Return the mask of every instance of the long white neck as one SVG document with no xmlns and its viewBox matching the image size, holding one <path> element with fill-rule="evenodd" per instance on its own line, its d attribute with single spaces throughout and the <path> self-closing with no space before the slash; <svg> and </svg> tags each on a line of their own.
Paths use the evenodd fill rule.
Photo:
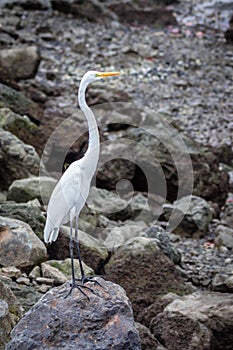
<svg viewBox="0 0 233 350">
<path fill-rule="evenodd" d="M 91 163 L 92 164 L 88 164 L 89 170 L 94 173 L 95 172 L 99 157 L 99 148 L 100 150 L 99 135 L 98 128 L 95 117 L 92 111 L 88 106 L 86 102 L 85 95 L 86 89 L 89 83 L 82 80 L 80 84 L 78 96 L 78 99 L 79 105 L 86 118 L 88 124 L 89 138 L 88 144 L 88 148 L 83 159 L 84 162 L 90 159 Z"/>
</svg>

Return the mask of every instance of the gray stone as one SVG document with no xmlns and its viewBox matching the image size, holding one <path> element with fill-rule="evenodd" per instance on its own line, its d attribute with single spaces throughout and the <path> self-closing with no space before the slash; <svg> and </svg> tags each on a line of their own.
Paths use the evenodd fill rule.
<svg viewBox="0 0 233 350">
<path fill-rule="evenodd" d="M 10 277 L 19 278 L 22 274 L 21 270 L 17 268 L 14 266 L 9 266 L 7 267 L 3 267 L 1 268 L 1 272 L 5 275 Z"/>
<path fill-rule="evenodd" d="M 41 264 L 41 268 L 43 277 L 47 278 L 51 278 L 54 282 L 56 285 L 65 283 L 68 280 L 64 274 L 57 268 L 50 265 L 50 264 L 46 262 Z"/>
<path fill-rule="evenodd" d="M 232 322 L 233 314 L 233 301 L 232 294 L 212 292 L 206 292 L 204 293 L 196 293 L 176 299 L 171 303 L 159 314 L 151 321 L 151 331 L 156 338 L 169 350 L 189 350 L 193 349 L 204 350 L 208 349 L 231 350 L 233 341 L 233 326 Z"/>
<path fill-rule="evenodd" d="M 18 278 L 17 277 L 16 281 L 18 284 L 23 285 L 30 285 L 30 281 L 29 278 L 22 276 Z"/>
<path fill-rule="evenodd" d="M 126 243 L 131 238 L 139 236 L 140 232 L 141 232 L 148 226 L 144 223 L 146 222 L 140 221 L 136 222 L 127 220 L 127 221 L 123 223 L 119 226 L 111 227 L 106 229 L 107 238 L 104 242 L 105 245 L 110 251 L 120 247 L 122 245 Z"/>
<path fill-rule="evenodd" d="M 8 69 L 14 79 L 27 79 L 35 77 L 40 61 L 40 57 L 39 50 L 37 46 L 27 46 L 29 47 L 14 48 L 1 50 L 0 55 L 0 64 Z"/>
<path fill-rule="evenodd" d="M 136 319 L 137 321 L 137 315 L 146 307 L 154 303 L 159 294 L 160 296 L 172 291 L 175 293 L 188 293 L 191 288 L 186 286 L 183 279 L 176 269 L 174 264 L 160 249 L 155 239 L 144 237 L 137 237 L 128 241 L 122 246 L 115 251 L 110 260 L 105 266 L 106 275 L 108 279 L 120 284 L 126 291 L 132 303 Z"/>
<path fill-rule="evenodd" d="M 11 133 L 0 128 L 0 154 L 1 166 L 0 171 L 1 183 L 0 185 L 2 189 L 7 189 L 14 180 L 24 178 L 35 175 L 38 175 L 39 170 L 46 171 L 42 163 L 41 165 L 39 156 L 35 150 L 31 145 L 25 144 L 21 141 L 15 136 Z"/>
<path fill-rule="evenodd" d="M 0 264 L 3 266 L 15 266 L 19 268 L 32 267 L 45 260 L 47 256 L 47 251 L 45 246 L 42 241 L 38 238 L 32 230 L 29 225 L 19 220 L 9 218 L 5 217 L 0 217 L 1 236 L 0 237 Z"/>
<path fill-rule="evenodd" d="M 225 226 L 223 225 L 218 225 L 215 230 L 215 237 L 216 235 L 214 242 L 216 247 L 220 252 L 222 249 L 222 248 L 226 247 L 230 249 L 233 249 L 233 229 Z"/>
<path fill-rule="evenodd" d="M 21 115 L 25 115 L 30 117 L 34 120 L 35 120 L 39 121 L 41 117 L 41 112 L 37 104 L 35 103 L 24 95 L 23 93 L 3 84 L 0 84 L 0 108 L 8 108 L 12 110 L 14 112 Z"/>
<path fill-rule="evenodd" d="M 45 284 L 41 284 L 39 287 L 39 291 L 44 294 L 51 288 L 49 285 Z"/>
<path fill-rule="evenodd" d="M 211 286 L 211 290 L 218 292 L 227 293 L 233 293 L 233 275 L 222 274 L 218 273 L 212 280 Z"/>
<path fill-rule="evenodd" d="M 172 226 L 173 222 L 179 222 L 178 226 L 174 230 L 174 232 L 186 237 L 199 237 L 205 235 L 208 229 L 208 226 L 212 218 L 212 210 L 210 206 L 207 201 L 202 198 L 192 195 L 190 196 L 181 198 L 181 199 L 174 202 L 173 205 L 164 205 L 165 216 L 169 219 L 169 215 L 173 212 L 173 218 L 170 222 Z"/>
<path fill-rule="evenodd" d="M 22 141 L 27 144 L 31 144 L 36 130 L 38 129 L 38 126 L 30 120 L 30 118 L 26 115 L 21 115 L 13 112 L 11 109 L 7 108 L 0 108 L 0 127 L 10 132 L 16 136 Z"/>
<path fill-rule="evenodd" d="M 54 286 L 54 279 L 49 277 L 37 277 L 36 280 L 37 283 L 39 284 L 51 286 Z"/>
<path fill-rule="evenodd" d="M 30 278 L 35 279 L 38 277 L 41 277 L 41 271 L 40 266 L 35 266 L 31 271 L 29 275 Z"/>
<path fill-rule="evenodd" d="M 24 317 L 13 330 L 11 334 L 12 339 L 7 345 L 6 350 L 13 350 L 35 348 L 39 350 L 46 349 L 78 349 L 77 348 L 88 350 L 105 350 L 109 349 L 130 350 L 140 350 L 141 348 L 139 336 L 134 324 L 133 314 L 130 302 L 123 289 L 119 286 L 99 278 L 97 278 L 101 286 L 90 282 L 85 285 L 93 288 L 94 292 L 85 290 L 90 300 L 77 289 L 74 289 L 71 296 L 65 298 L 71 288 L 69 282 L 48 292 L 40 300 Z"/>
<path fill-rule="evenodd" d="M 45 222 L 45 216 L 42 214 L 40 210 L 33 202 L 25 203 L 3 202 L 5 203 L 0 204 L 0 215 L 6 217 L 14 218 L 25 222 L 30 225 L 32 229 L 40 239 L 43 239 L 43 233 Z"/>
<path fill-rule="evenodd" d="M 9 188 L 7 198 L 8 200 L 12 200 L 20 203 L 29 201 L 37 198 L 46 203 L 47 203 L 54 188 L 57 182 L 57 180 L 53 178 L 45 176 L 41 176 L 39 177 L 31 177 L 14 181 Z"/>
</svg>

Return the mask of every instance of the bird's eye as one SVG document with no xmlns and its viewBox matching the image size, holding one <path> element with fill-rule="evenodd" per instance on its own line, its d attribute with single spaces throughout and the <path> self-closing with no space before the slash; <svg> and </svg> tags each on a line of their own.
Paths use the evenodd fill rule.
<svg viewBox="0 0 233 350">
<path fill-rule="evenodd" d="M 68 170 L 66 169 L 68 168 L 70 164 L 66 162 L 63 167 L 64 167 L 64 170 Z"/>
</svg>

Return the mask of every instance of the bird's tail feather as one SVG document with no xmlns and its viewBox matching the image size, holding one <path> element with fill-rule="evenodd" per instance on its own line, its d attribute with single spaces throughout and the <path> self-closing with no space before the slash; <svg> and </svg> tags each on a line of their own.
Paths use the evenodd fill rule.
<svg viewBox="0 0 233 350">
<path fill-rule="evenodd" d="M 57 239 L 59 231 L 59 228 L 55 228 L 51 229 L 50 227 L 45 227 L 44 234 L 44 241 L 47 243 L 51 243 Z"/>
</svg>

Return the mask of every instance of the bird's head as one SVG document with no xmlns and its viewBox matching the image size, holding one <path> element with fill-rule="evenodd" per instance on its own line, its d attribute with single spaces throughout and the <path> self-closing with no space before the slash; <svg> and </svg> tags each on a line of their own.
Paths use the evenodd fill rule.
<svg viewBox="0 0 233 350">
<path fill-rule="evenodd" d="M 104 78 L 113 76 L 117 76 L 120 75 L 120 72 L 115 72 L 117 71 L 111 72 L 104 72 L 94 71 L 95 70 L 86 72 L 84 76 L 83 75 L 83 80 L 85 80 L 88 84 L 94 81 Z"/>
</svg>

